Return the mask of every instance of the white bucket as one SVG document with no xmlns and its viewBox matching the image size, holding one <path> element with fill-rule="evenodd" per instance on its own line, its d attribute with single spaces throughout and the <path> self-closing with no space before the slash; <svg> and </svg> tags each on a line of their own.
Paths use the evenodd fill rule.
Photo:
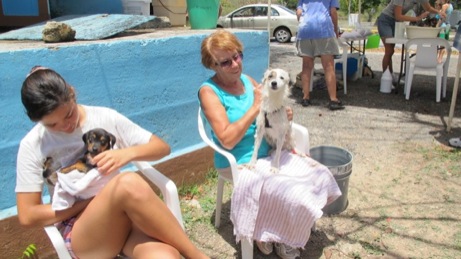
<svg viewBox="0 0 461 259">
<path fill-rule="evenodd" d="M 392 75 L 389 70 L 390 69 L 386 69 L 386 70 L 382 75 L 380 85 L 380 92 L 385 93 L 391 93 L 392 89 L 392 83 L 393 79 Z"/>
</svg>

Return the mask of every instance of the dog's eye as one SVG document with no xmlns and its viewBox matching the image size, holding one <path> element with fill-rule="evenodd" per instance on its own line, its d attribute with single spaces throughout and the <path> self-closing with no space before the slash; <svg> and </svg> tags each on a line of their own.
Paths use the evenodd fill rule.
<svg viewBox="0 0 461 259">
<path fill-rule="evenodd" d="M 280 79 L 284 80 L 284 77 L 280 77 Z"/>
</svg>

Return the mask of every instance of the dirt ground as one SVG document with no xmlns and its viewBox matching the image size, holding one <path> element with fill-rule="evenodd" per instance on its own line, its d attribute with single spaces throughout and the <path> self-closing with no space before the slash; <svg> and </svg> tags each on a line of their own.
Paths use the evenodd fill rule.
<svg viewBox="0 0 461 259">
<path fill-rule="evenodd" d="M 349 204 L 346 210 L 340 214 L 322 217 L 317 223 L 317 227 L 301 254 L 302 258 L 461 258 L 461 207 L 459 199 L 461 195 L 461 152 L 448 146 L 447 141 L 450 137 L 461 136 L 461 105 L 457 105 L 451 132 L 445 132 L 457 59 L 457 55 L 452 58 L 449 75 L 447 97 L 439 103 L 435 103 L 435 78 L 431 73 L 423 72 L 415 75 L 410 100 L 405 100 L 402 90 L 397 94 L 384 94 L 379 92 L 382 52 L 367 53 L 369 66 L 375 71 L 375 78 L 365 77 L 348 83 L 347 96 L 340 90 L 338 96 L 347 105 L 345 110 L 332 112 L 327 109 L 328 98 L 326 90 L 316 89 L 310 94 L 314 105 L 306 108 L 296 103 L 302 98 L 300 89 L 293 88 L 290 101 L 295 113 L 294 121 L 307 127 L 310 134 L 310 146 L 334 145 L 348 150 L 354 155 L 352 173 L 349 179 L 348 198 Z M 213 228 L 216 184 L 210 176 L 209 183 L 184 190 L 192 200 L 184 199 L 183 213 L 188 233 L 196 244 L 213 258 L 241 258 L 240 245 L 236 244 L 229 218 L 231 185 L 227 186 L 221 226 L 217 229 Z M 301 60 L 295 54 L 295 45 L 271 43 L 271 66 L 285 68 L 293 77 L 301 70 Z M 255 258 L 278 258 L 273 254 L 265 257 L 255 249 Z M 397 54 L 394 58 L 394 66 L 399 67 Z"/>
</svg>

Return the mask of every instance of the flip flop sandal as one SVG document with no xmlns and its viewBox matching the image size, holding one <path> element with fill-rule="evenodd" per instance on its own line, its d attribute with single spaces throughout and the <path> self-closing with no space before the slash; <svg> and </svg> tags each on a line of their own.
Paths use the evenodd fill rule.
<svg viewBox="0 0 461 259">
<path fill-rule="evenodd" d="M 451 138 L 449 141 L 450 146 L 457 147 L 457 148 L 461 148 L 461 137 L 457 137 L 459 138 Z"/>
</svg>

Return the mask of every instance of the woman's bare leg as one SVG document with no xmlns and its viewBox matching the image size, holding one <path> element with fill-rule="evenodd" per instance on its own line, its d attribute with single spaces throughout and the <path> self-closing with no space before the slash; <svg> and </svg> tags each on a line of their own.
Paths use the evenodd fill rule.
<svg viewBox="0 0 461 259">
<path fill-rule="evenodd" d="M 147 236 L 141 231 L 135 227 L 134 227 L 127 240 L 123 249 L 123 254 L 131 258 L 141 259 L 144 258 L 151 258 L 174 259 L 180 259 L 181 257 L 180 253 L 173 247 L 165 243 L 159 241 Z"/>
<path fill-rule="evenodd" d="M 388 67 L 392 75 L 393 72 L 392 57 L 394 53 L 395 44 L 386 44 L 385 41 L 387 39 L 383 38 L 382 39 L 385 50 L 384 56 L 382 60 L 382 68 L 384 73 Z"/>
<path fill-rule="evenodd" d="M 311 75 L 314 68 L 314 60 L 313 58 L 304 56 L 303 58 L 302 56 L 302 70 L 301 77 L 303 93 L 303 99 L 309 99 L 310 91 L 310 81 L 312 80 Z"/>
<path fill-rule="evenodd" d="M 97 196 L 93 199 L 74 225 L 72 232 L 72 247 L 77 256 L 81 258 L 110 258 L 121 252 L 134 226 L 146 235 L 174 247 L 186 258 L 208 258 L 192 244 L 173 215 L 164 203 L 144 180 L 141 176 L 135 173 L 122 173 L 110 181 Z"/>
<path fill-rule="evenodd" d="M 338 101 L 337 96 L 336 77 L 334 63 L 334 57 L 331 55 L 322 55 L 321 58 L 322 65 L 324 70 L 325 78 L 326 83 L 328 92 L 329 93 L 329 97 L 331 101 Z"/>
</svg>

